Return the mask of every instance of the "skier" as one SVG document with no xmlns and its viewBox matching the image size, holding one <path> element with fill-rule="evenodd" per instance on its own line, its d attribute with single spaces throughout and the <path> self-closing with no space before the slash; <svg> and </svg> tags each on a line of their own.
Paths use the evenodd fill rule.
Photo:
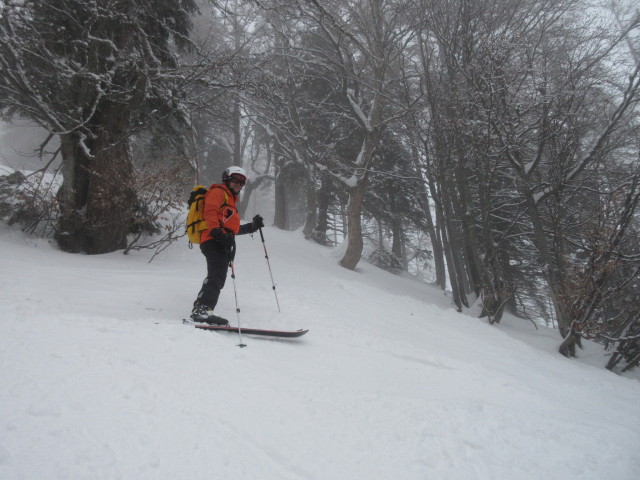
<svg viewBox="0 0 640 480">
<path fill-rule="evenodd" d="M 217 304 L 220 293 L 225 283 L 229 266 L 235 256 L 235 235 L 253 233 L 264 226 L 263 219 L 259 214 L 254 216 L 252 222 L 240 225 L 241 219 L 236 207 L 236 200 L 247 179 L 247 175 L 244 169 L 236 166 L 231 166 L 222 173 L 222 184 L 212 184 L 205 195 L 204 204 L 204 216 L 208 229 L 201 232 L 201 239 L 200 248 L 206 259 L 207 265 L 207 276 L 195 301 L 191 315 L 191 319 L 196 322 L 202 322 L 214 325 L 228 325 L 228 321 L 221 317 L 214 315 L 213 311 Z"/>
</svg>

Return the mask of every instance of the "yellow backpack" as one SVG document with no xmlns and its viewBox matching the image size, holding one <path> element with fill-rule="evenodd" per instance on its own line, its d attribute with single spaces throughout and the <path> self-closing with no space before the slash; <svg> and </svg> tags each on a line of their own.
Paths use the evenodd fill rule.
<svg viewBox="0 0 640 480">
<path fill-rule="evenodd" d="M 201 185 L 199 185 L 193 188 L 188 201 L 188 210 L 186 230 L 189 242 L 189 248 L 192 248 L 192 244 L 201 244 L 201 232 L 208 229 L 208 227 L 204 218 L 204 198 L 209 189 Z M 223 189 L 224 195 L 224 201 L 223 206 L 227 204 L 228 198 L 227 194 Z M 216 185 L 212 187 L 222 188 Z"/>
</svg>

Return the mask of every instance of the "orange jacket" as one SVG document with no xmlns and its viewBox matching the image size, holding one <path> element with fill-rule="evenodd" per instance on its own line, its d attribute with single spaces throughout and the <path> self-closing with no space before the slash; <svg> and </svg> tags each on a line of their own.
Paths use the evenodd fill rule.
<svg viewBox="0 0 640 480">
<path fill-rule="evenodd" d="M 201 243 L 211 240 L 210 233 L 212 229 L 221 227 L 228 231 L 238 234 L 240 227 L 241 218 L 236 208 L 236 196 L 226 185 L 214 184 L 209 187 L 204 200 L 204 211 L 203 215 L 207 225 L 208 229 L 201 232 Z"/>
</svg>

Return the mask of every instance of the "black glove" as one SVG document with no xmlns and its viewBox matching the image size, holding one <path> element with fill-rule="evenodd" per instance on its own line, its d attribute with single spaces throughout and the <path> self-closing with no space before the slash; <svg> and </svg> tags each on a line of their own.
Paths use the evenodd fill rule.
<svg viewBox="0 0 640 480">
<path fill-rule="evenodd" d="M 227 250 L 233 245 L 234 241 L 234 234 L 223 229 L 218 227 L 211 230 L 210 235 L 212 239 L 220 244 Z"/>
<path fill-rule="evenodd" d="M 254 232 L 265 226 L 264 225 L 263 218 L 259 214 L 254 216 L 252 221 L 251 228 L 252 232 Z"/>
</svg>

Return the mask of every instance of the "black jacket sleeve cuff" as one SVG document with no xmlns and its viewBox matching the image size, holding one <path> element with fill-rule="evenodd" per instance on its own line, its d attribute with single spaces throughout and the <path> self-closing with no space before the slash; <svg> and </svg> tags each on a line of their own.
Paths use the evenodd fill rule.
<svg viewBox="0 0 640 480">
<path fill-rule="evenodd" d="M 253 228 L 252 223 L 247 223 L 242 225 L 241 224 L 239 231 L 238 230 L 238 235 L 241 235 L 250 233 L 254 233 L 255 230 Z"/>
</svg>

